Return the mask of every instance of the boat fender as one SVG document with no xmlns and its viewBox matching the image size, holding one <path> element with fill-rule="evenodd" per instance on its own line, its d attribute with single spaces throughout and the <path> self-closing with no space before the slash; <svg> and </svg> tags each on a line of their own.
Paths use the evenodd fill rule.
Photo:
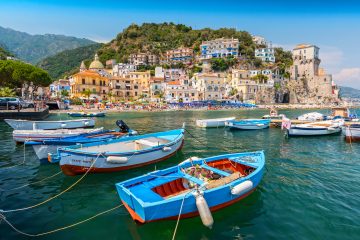
<svg viewBox="0 0 360 240">
<path fill-rule="evenodd" d="M 109 163 L 120 164 L 124 164 L 128 162 L 128 158 L 126 157 L 113 156 L 109 156 L 106 158 L 106 162 Z"/>
<path fill-rule="evenodd" d="M 67 127 L 66 126 L 66 124 L 65 123 L 61 123 L 61 128 Z"/>
<path fill-rule="evenodd" d="M 334 127 L 328 127 L 327 129 L 330 131 L 335 131 L 337 129 Z"/>
<path fill-rule="evenodd" d="M 236 195 L 241 195 L 249 191 L 253 188 L 253 182 L 249 180 L 247 180 L 235 186 L 231 189 L 231 194 Z"/>
<path fill-rule="evenodd" d="M 86 121 L 84 123 L 85 126 L 89 125 L 89 123 L 90 122 Z"/>
<path fill-rule="evenodd" d="M 199 214 L 203 224 L 207 227 L 211 229 L 213 225 L 214 221 L 209 207 L 205 199 L 202 194 L 198 193 L 199 194 L 195 194 L 196 204 Z"/>
<path fill-rule="evenodd" d="M 163 147 L 162 151 L 164 152 L 168 152 L 171 151 L 171 147 L 165 147 L 167 146 Z"/>
<path fill-rule="evenodd" d="M 264 124 L 255 124 L 260 127 L 260 126 L 264 126 Z"/>
</svg>

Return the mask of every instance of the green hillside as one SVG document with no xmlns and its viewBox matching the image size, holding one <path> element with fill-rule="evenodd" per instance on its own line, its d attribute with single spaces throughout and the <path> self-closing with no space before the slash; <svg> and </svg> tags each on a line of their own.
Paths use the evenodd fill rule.
<svg viewBox="0 0 360 240">
<path fill-rule="evenodd" d="M 360 98 L 360 90 L 358 89 L 352 88 L 350 87 L 340 86 L 340 95 L 341 97 L 352 98 Z"/>
<path fill-rule="evenodd" d="M 62 51 L 92 44 L 94 44 L 94 42 L 90 40 L 60 35 L 49 34 L 41 35 L 30 35 L 30 34 L 13 30 L 14 29 L 0 27 L 0 45 L 3 45 L 6 49 L 15 54 L 17 58 L 34 64 L 47 57 L 53 55 Z"/>
<path fill-rule="evenodd" d="M 53 79 L 57 79 L 75 72 L 79 70 L 79 67 L 82 60 L 88 60 L 93 59 L 94 55 L 98 49 L 103 45 L 101 44 L 94 44 L 91 45 L 70 50 L 66 50 L 57 54 L 53 56 L 48 57 L 39 62 L 37 65 L 48 72 Z"/>
</svg>

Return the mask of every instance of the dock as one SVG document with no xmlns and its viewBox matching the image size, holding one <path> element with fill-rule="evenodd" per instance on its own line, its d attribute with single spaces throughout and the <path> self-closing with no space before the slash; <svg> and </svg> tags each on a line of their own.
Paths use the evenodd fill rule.
<svg viewBox="0 0 360 240">
<path fill-rule="evenodd" d="M 36 111 L 32 108 L 22 109 L 20 111 L 16 110 L 1 110 L 0 113 L 0 120 L 9 119 L 14 119 L 33 120 L 42 120 L 48 117 L 49 115 L 49 109 L 47 106 L 46 108 L 40 109 Z"/>
</svg>

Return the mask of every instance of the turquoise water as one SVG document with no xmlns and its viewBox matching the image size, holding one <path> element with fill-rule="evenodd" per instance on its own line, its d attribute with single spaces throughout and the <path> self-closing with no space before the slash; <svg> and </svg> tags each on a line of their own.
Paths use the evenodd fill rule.
<svg viewBox="0 0 360 240">
<path fill-rule="evenodd" d="M 204 130 L 194 127 L 195 119 L 234 116 L 241 118 L 250 118 L 259 117 L 269 112 L 260 110 L 239 111 L 132 113 L 111 113 L 105 118 L 97 119 L 97 125 L 113 129 L 115 120 L 122 119 L 132 128 L 142 133 L 178 128 L 186 121 L 188 130 L 202 142 L 204 146 L 187 134 L 184 147 L 177 155 L 163 162 L 156 164 L 156 169 L 170 167 L 191 156 L 205 157 L 230 152 L 265 150 L 266 158 L 266 169 L 264 177 L 257 190 L 247 198 L 229 207 L 213 213 L 215 223 L 212 230 L 205 228 L 198 217 L 180 221 L 176 239 L 360 239 L 360 144 L 347 144 L 341 135 L 332 136 L 285 139 L 282 130 L 273 128 L 259 131 L 229 131 L 221 128 Z M 143 174 L 155 169 L 155 164 L 138 169 L 108 174 L 94 174 L 88 176 L 71 190 L 60 197 L 32 210 L 6 214 L 7 219 L 22 231 L 29 233 L 40 233 L 74 223 L 120 204 L 114 183 Z M 22 162 L 24 155 L 24 147 L 15 145 L 11 137 L 12 129 L 0 121 L 0 208 L 4 210 L 25 207 L 38 203 L 64 190 L 79 178 L 60 175 L 45 181 L 19 189 L 12 189 L 23 185 L 38 181 L 59 171 L 58 165 L 40 164 L 31 148 L 25 149 L 26 165 L 10 167 Z M 135 224 L 123 206 L 112 212 L 73 228 L 40 238 L 47 239 L 171 239 L 175 227 L 176 221 L 165 221 L 139 225 Z M 3 222 L 0 225 L 0 239 L 28 239 L 15 232 Z M 291 118 L 308 111 L 281 111 Z M 64 114 L 52 114 L 50 119 L 64 119 L 69 118 Z"/>
</svg>

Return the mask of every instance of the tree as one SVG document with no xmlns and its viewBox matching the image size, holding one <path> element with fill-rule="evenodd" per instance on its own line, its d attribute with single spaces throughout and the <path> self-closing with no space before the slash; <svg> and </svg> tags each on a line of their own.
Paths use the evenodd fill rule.
<svg viewBox="0 0 360 240">
<path fill-rule="evenodd" d="M 115 95 L 111 92 L 113 91 L 109 91 L 107 94 L 108 97 L 110 102 L 112 102 L 112 97 Z"/>
<path fill-rule="evenodd" d="M 260 74 L 255 75 L 257 76 L 252 77 L 252 80 L 254 80 L 261 84 L 265 84 L 263 83 L 267 82 L 268 78 L 266 75 Z"/>
<path fill-rule="evenodd" d="M 291 75 L 290 74 L 287 70 L 283 75 L 284 78 L 290 80 Z"/>
<path fill-rule="evenodd" d="M 61 97 L 65 98 L 69 96 L 69 92 L 67 90 L 63 89 L 63 91 L 62 89 L 60 93 Z"/>
<path fill-rule="evenodd" d="M 89 101 L 90 97 L 90 96 L 92 92 L 90 89 L 84 89 L 86 90 L 82 91 L 82 95 L 88 99 Z"/>
<path fill-rule="evenodd" d="M 16 96 L 16 94 L 14 90 L 7 87 L 3 87 L 5 88 L 0 88 L 0 97 L 12 97 Z"/>
<path fill-rule="evenodd" d="M 231 89 L 229 93 L 230 96 L 233 96 L 237 94 L 238 92 L 239 91 L 235 88 L 231 88 Z"/>
</svg>

